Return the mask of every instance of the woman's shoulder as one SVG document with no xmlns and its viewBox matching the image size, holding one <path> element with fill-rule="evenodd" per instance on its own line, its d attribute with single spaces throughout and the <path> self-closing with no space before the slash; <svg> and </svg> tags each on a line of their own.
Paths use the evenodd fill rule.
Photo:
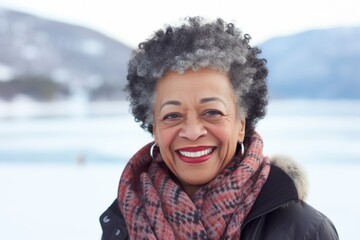
<svg viewBox="0 0 360 240">
<path fill-rule="evenodd" d="M 308 204 L 300 200 L 295 203 L 288 206 L 278 208 L 278 209 L 270 213 L 266 217 L 267 231 L 273 231 L 273 229 L 277 229 L 280 231 L 284 231 L 284 235 L 282 234 L 276 236 L 282 236 L 291 235 L 296 238 L 290 238 L 293 239 L 326 239 L 330 240 L 333 239 L 338 239 L 338 235 L 334 225 L 325 215 Z"/>
<path fill-rule="evenodd" d="M 307 180 L 303 169 L 295 162 L 288 158 L 279 157 L 272 160 L 272 164 L 270 173 L 268 179 L 256 201 L 253 208 L 249 214 L 248 218 L 242 232 L 242 239 L 264 239 L 269 240 L 282 238 L 280 239 L 338 239 L 338 235 L 332 222 L 323 214 L 305 202 L 307 191 Z"/>
<path fill-rule="evenodd" d="M 305 240 L 335 240 L 340 239 L 332 222 L 323 214 L 303 201 L 299 200 L 300 201 L 284 207 L 280 207 L 275 210 L 261 216 L 248 223 L 242 232 L 242 239 L 247 240 L 263 239 L 264 240 L 275 240 L 280 239 L 287 240 L 294 240 L 298 239 Z"/>
<path fill-rule="evenodd" d="M 119 209 L 116 198 L 113 203 L 111 205 L 100 217 L 100 222 L 102 230 L 102 240 L 124 240 L 129 239 L 126 224 L 124 219 Z"/>
</svg>

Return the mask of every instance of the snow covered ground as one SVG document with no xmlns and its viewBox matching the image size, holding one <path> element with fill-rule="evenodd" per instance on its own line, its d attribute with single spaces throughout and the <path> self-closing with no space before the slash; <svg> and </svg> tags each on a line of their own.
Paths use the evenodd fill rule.
<svg viewBox="0 0 360 240">
<path fill-rule="evenodd" d="M 108 164 L 75 165 L 67 164 L 52 165 L 0 164 L 0 190 L 1 194 L 0 203 L 0 239 L 9 240 L 13 239 L 20 240 L 59 240 L 100 239 L 101 231 L 98 219 L 100 214 L 109 206 L 116 196 L 118 180 L 124 165 Z M 304 166 L 307 170 L 311 184 L 308 202 L 328 216 L 335 224 L 342 240 L 347 240 L 355 239 L 358 234 L 360 210 L 360 194 L 358 188 L 360 168 L 360 164 L 350 165 L 330 164 L 308 164 Z"/>
<path fill-rule="evenodd" d="M 129 114 L 125 103 L 99 103 L 90 106 L 86 105 L 62 103 L 46 104 L 38 104 L 20 101 L 10 104 L 0 103 L 0 240 L 7 240 L 82 240 L 100 239 L 101 231 L 98 219 L 100 215 L 112 202 L 116 198 L 118 181 L 126 160 L 142 146 L 151 140 L 151 136 L 140 129 Z M 278 101 L 270 104 L 268 116 L 259 122 L 257 129 L 264 139 L 264 154 L 271 156 L 278 153 L 289 155 L 302 164 L 309 171 L 310 193 L 308 202 L 328 216 L 334 223 L 342 240 L 356 239 L 360 228 L 360 193 L 359 189 L 360 161 L 360 101 Z"/>
</svg>

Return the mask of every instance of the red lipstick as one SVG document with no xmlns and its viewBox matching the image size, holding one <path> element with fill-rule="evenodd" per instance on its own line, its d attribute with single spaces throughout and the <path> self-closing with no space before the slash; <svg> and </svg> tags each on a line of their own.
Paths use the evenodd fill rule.
<svg viewBox="0 0 360 240">
<path fill-rule="evenodd" d="M 187 147 L 179 149 L 176 152 L 179 158 L 183 161 L 190 164 L 198 164 L 206 161 L 210 159 L 215 148 L 214 147 L 204 146 L 197 146 L 195 147 Z"/>
</svg>

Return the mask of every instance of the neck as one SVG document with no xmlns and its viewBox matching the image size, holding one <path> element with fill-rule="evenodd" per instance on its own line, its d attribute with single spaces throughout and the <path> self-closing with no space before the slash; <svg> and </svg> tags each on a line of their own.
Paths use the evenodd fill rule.
<svg viewBox="0 0 360 240">
<path fill-rule="evenodd" d="M 189 197 L 191 200 L 196 191 L 202 187 L 202 185 L 193 185 L 185 184 L 181 184 L 182 187 L 184 191 Z"/>
</svg>

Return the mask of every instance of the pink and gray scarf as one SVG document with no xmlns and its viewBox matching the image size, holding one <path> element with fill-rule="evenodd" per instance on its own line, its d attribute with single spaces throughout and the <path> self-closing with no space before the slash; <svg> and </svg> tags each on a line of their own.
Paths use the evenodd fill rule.
<svg viewBox="0 0 360 240">
<path fill-rule="evenodd" d="M 184 191 L 163 161 L 159 152 L 155 153 L 154 161 L 149 154 L 151 143 L 145 146 L 131 158 L 124 170 L 120 182 L 118 192 L 118 203 L 127 225 L 128 231 L 131 239 L 240 239 L 240 229 L 247 215 L 251 209 L 258 195 L 268 176 L 270 169 L 269 158 L 262 156 L 263 143 L 261 137 L 255 132 L 243 157 L 240 152 L 236 154 L 231 162 L 210 182 L 198 190 L 191 199 Z"/>
</svg>

